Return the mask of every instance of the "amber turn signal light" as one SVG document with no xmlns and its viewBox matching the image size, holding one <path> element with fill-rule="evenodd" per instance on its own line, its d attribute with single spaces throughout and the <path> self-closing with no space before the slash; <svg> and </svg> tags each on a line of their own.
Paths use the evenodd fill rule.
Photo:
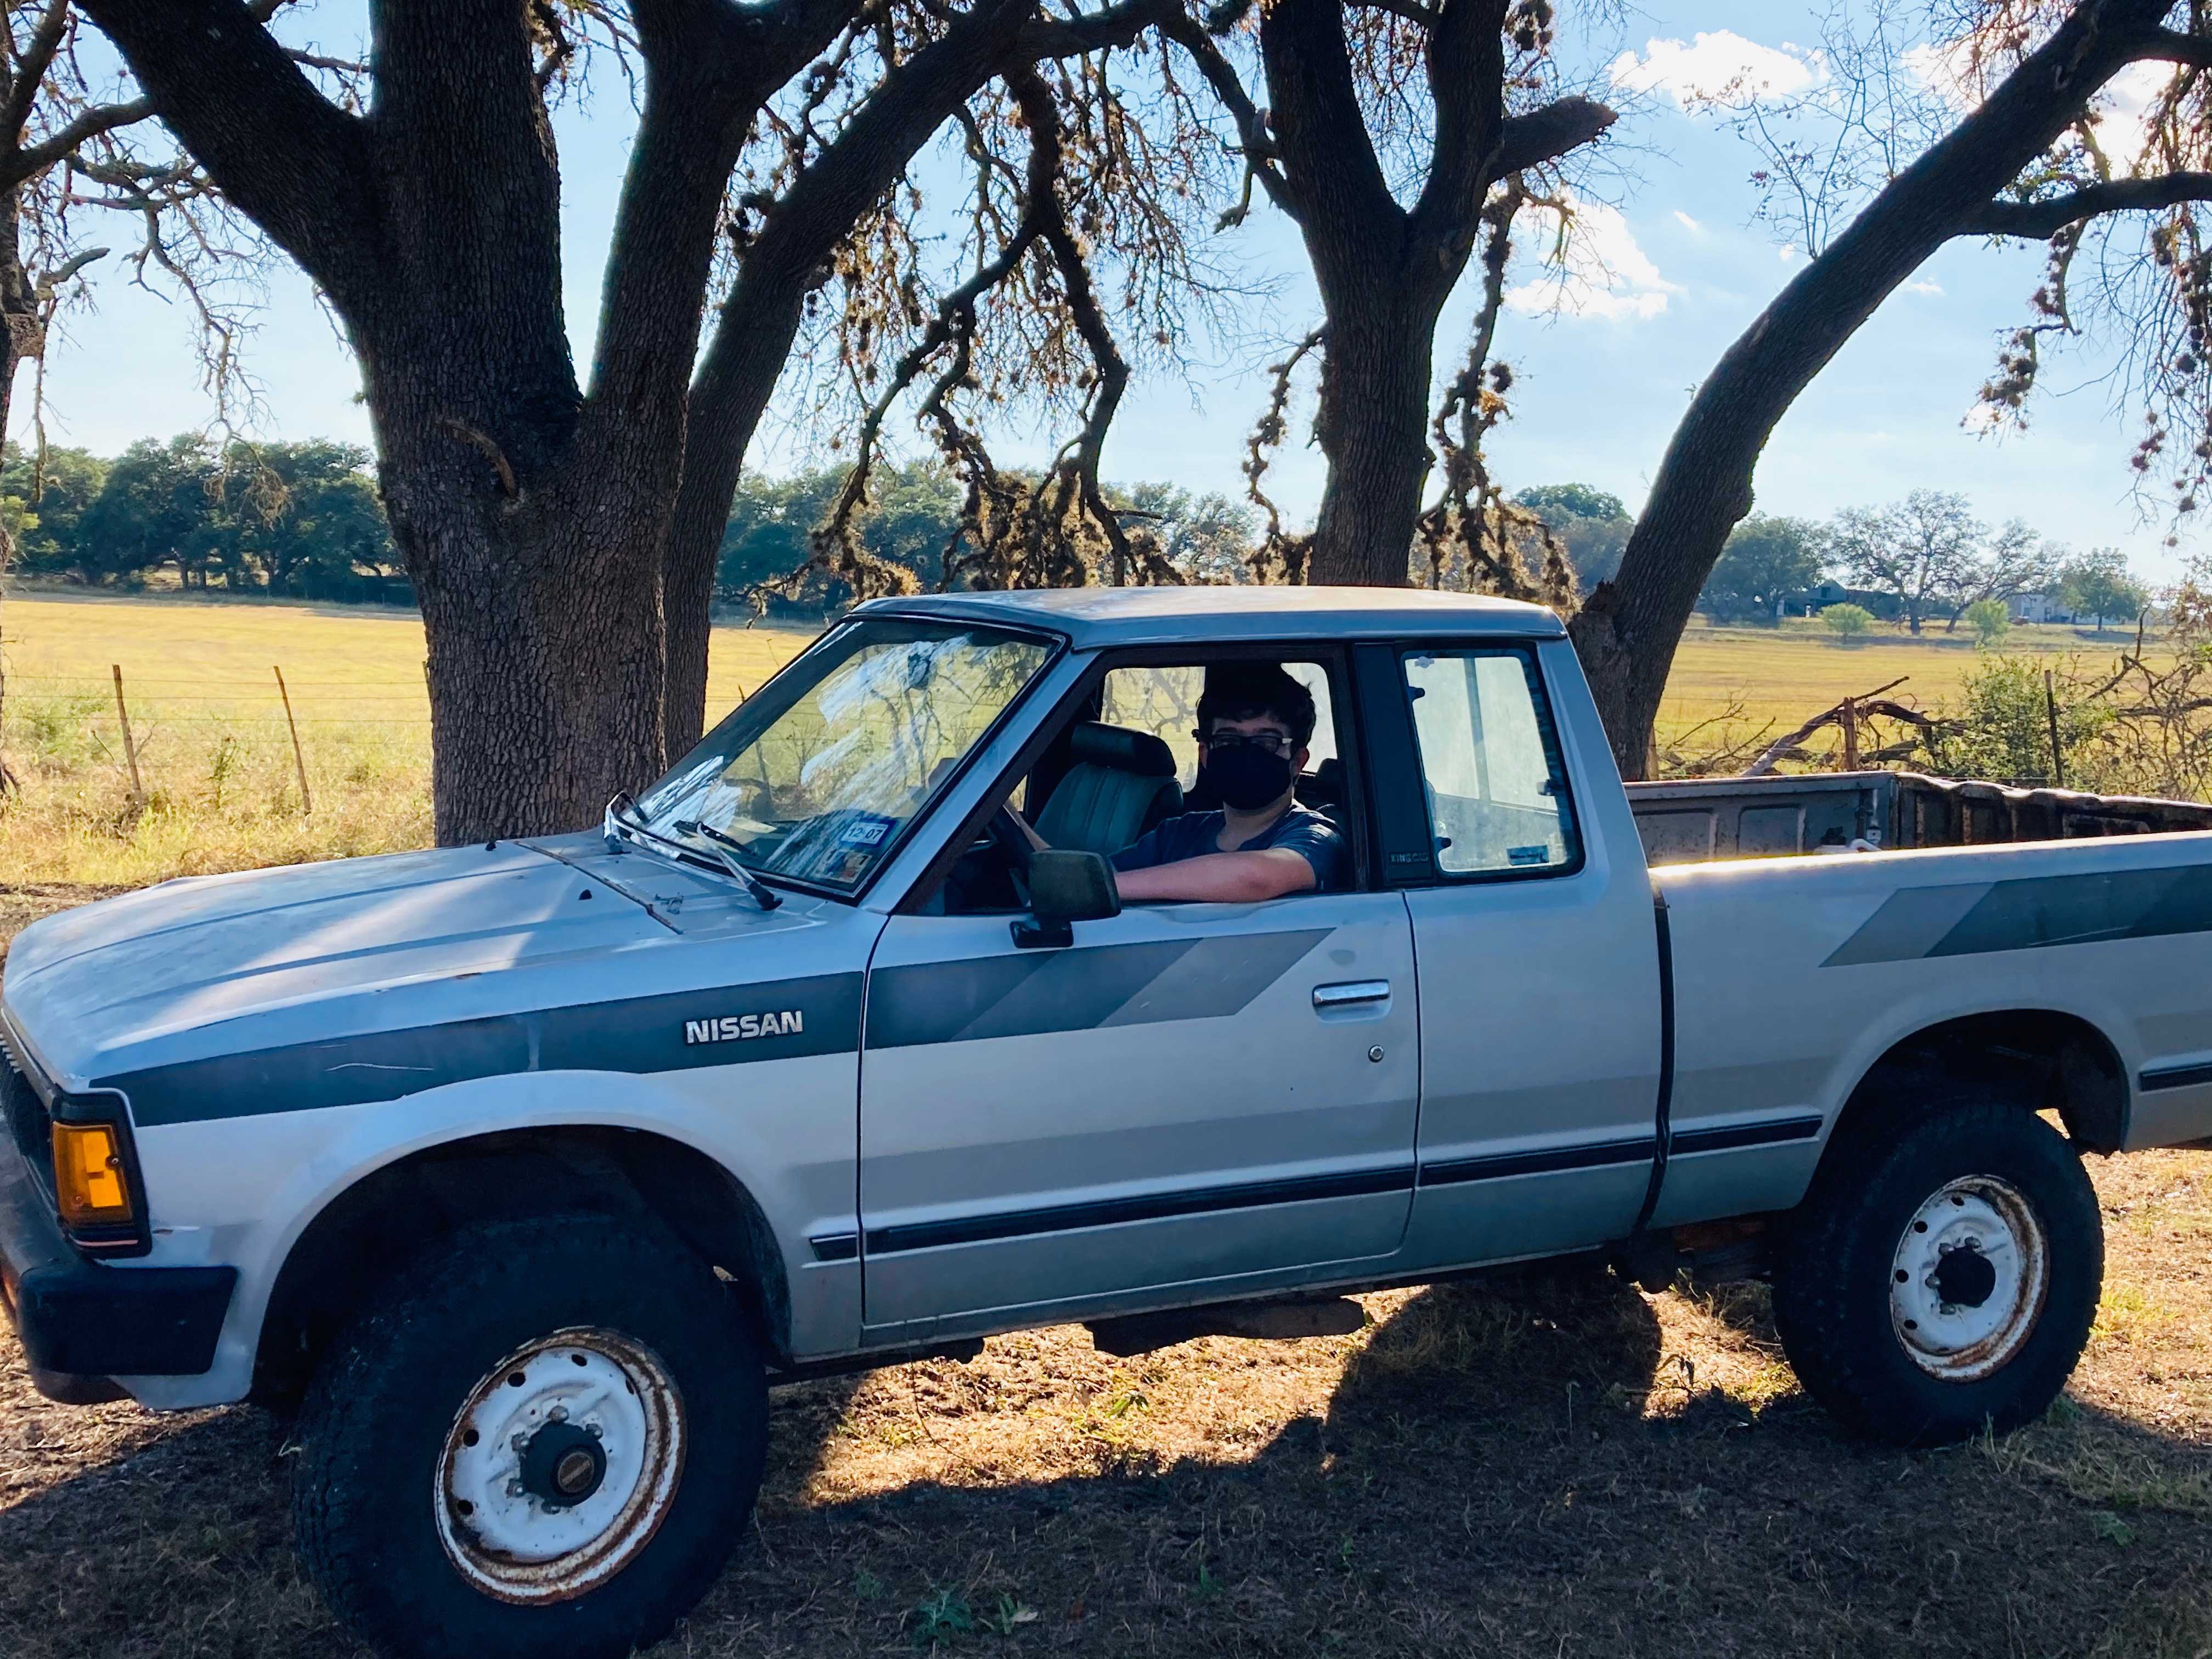
<svg viewBox="0 0 2212 1659">
<path fill-rule="evenodd" d="M 79 1124 L 56 1122 L 52 1130 L 56 1196 L 62 1222 L 70 1228 L 125 1224 L 135 1219 L 115 1127 L 103 1123 Z"/>
</svg>

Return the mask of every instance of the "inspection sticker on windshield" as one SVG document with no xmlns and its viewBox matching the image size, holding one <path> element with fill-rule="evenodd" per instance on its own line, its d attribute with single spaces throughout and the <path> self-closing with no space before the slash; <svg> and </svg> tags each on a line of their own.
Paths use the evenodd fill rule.
<svg viewBox="0 0 2212 1659">
<path fill-rule="evenodd" d="M 839 831 L 838 842 L 844 846 L 872 848 L 880 846 L 899 821 L 895 818 L 872 814 L 857 814 Z"/>
<path fill-rule="evenodd" d="M 1543 865 L 1549 860 L 1549 849 L 1545 844 L 1510 848 L 1506 850 L 1510 864 L 1516 866 Z"/>
</svg>

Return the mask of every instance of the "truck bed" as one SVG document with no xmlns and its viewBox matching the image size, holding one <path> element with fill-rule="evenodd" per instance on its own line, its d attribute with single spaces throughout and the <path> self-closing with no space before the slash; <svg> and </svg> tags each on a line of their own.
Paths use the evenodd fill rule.
<svg viewBox="0 0 2212 1659">
<path fill-rule="evenodd" d="M 1982 846 L 2212 830 L 2212 805 L 2148 798 L 2110 797 L 2059 789 L 2027 788 L 1885 770 L 1630 783 L 1626 786 L 1649 863 L 1655 866 L 1850 850 L 1855 842 L 1887 849 Z"/>
</svg>

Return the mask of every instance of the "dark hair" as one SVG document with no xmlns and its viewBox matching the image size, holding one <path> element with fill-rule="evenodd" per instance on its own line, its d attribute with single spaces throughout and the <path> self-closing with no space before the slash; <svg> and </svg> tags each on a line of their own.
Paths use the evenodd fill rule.
<svg viewBox="0 0 2212 1659">
<path fill-rule="evenodd" d="M 1264 716 L 1280 721 L 1300 749 L 1308 747 L 1316 724 L 1316 703 L 1310 690 L 1277 664 L 1228 664 L 1208 668 L 1196 714 L 1200 733 L 1207 734 L 1217 719 L 1245 720 Z"/>
</svg>

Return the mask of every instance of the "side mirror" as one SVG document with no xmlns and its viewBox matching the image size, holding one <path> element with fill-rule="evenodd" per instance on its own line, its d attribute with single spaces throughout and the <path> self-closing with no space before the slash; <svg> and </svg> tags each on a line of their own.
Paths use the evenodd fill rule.
<svg viewBox="0 0 2212 1659">
<path fill-rule="evenodd" d="M 1121 908 L 1112 866 L 1102 854 L 1085 851 L 1041 849 L 1031 854 L 1027 877 L 1031 896 L 1032 919 L 1012 923 L 1013 942 L 1020 948 L 1059 948 L 1073 945 L 1073 922 L 1108 918 L 1118 915 Z"/>
</svg>

